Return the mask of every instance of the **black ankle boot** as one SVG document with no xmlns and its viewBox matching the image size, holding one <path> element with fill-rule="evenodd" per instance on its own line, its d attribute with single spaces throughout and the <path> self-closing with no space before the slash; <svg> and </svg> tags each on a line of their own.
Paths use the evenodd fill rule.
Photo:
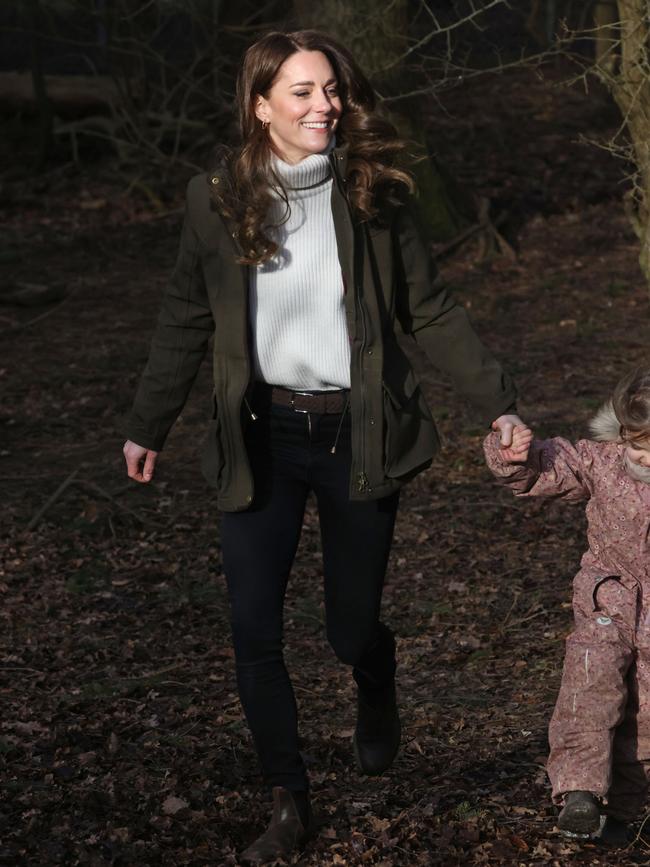
<svg viewBox="0 0 650 867">
<path fill-rule="evenodd" d="M 624 848 L 629 845 L 630 840 L 627 823 L 619 819 L 607 815 L 607 817 L 604 824 L 598 839 L 603 844 L 612 848 Z"/>
<path fill-rule="evenodd" d="M 560 830 L 568 833 L 587 836 L 596 832 L 600 826 L 600 804 L 596 796 L 590 792 L 577 790 L 566 793 L 564 806 L 559 815 L 557 825 Z"/>
<path fill-rule="evenodd" d="M 267 830 L 244 851 L 240 857 L 241 863 L 249 865 L 260 865 L 280 859 L 287 859 L 303 846 L 313 831 L 313 821 L 308 796 L 306 801 L 308 818 L 306 823 L 301 819 L 298 808 L 291 791 L 280 787 L 273 787 L 273 814 Z"/>
<path fill-rule="evenodd" d="M 360 771 L 367 775 L 373 776 L 381 774 L 390 767 L 399 749 L 401 734 L 401 725 L 396 700 L 394 680 L 390 687 L 372 694 L 358 689 L 358 715 L 353 744 L 357 764 Z"/>
</svg>

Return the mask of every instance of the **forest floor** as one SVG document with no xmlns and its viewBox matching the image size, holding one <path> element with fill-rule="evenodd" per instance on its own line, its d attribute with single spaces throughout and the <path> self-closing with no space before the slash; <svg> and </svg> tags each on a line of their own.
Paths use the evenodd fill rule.
<svg viewBox="0 0 650 867">
<path fill-rule="evenodd" d="M 123 467 L 121 430 L 145 357 L 160 295 L 176 254 L 182 184 L 165 217 L 112 181 L 110 167 L 89 165 L 3 181 L 0 271 L 11 291 L 36 283 L 56 299 L 36 308 L 3 302 L 0 312 L 3 345 L 0 474 L 4 539 L 0 594 L 0 865 L 229 865 L 266 823 L 268 812 L 249 735 L 237 699 L 214 495 L 200 477 L 198 462 L 210 397 L 210 366 L 207 360 L 182 418 L 174 429 L 150 487 L 128 484 Z M 433 467 L 404 490 L 385 594 L 384 617 L 398 634 L 400 699 L 404 728 L 403 747 L 391 771 L 379 779 L 362 779 L 352 765 L 354 694 L 349 671 L 336 662 L 324 639 L 317 514 L 310 506 L 286 604 L 287 659 L 295 684 L 320 831 L 296 863 L 304 865 L 626 865 L 648 863 L 650 848 L 640 837 L 623 852 L 559 837 L 545 771 L 548 724 L 560 678 L 564 638 L 571 626 L 571 582 L 586 542 L 582 506 L 516 501 L 493 483 L 482 461 L 480 427 L 446 382 L 417 358 L 424 385 L 446 442 Z M 561 70 L 542 77 L 521 70 L 450 92 L 429 109 L 441 159 L 468 187 L 489 198 L 517 255 L 478 260 L 478 241 L 471 240 L 441 264 L 484 339 L 517 378 L 521 413 L 541 435 L 584 436 L 588 419 L 623 371 L 647 352 L 649 296 L 637 264 L 637 243 L 622 209 L 624 165 L 579 137 L 602 138 L 613 133 L 619 120 L 605 95 L 560 87 Z"/>
</svg>

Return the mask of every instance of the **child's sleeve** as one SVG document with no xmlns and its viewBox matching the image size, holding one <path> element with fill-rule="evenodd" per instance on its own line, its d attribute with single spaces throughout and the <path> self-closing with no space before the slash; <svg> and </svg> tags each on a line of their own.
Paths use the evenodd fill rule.
<svg viewBox="0 0 650 867">
<path fill-rule="evenodd" d="M 526 464 L 507 463 L 502 459 L 499 447 L 499 435 L 493 432 L 484 440 L 484 452 L 488 466 L 497 479 L 510 488 L 516 496 L 535 496 L 564 499 L 574 501 L 589 499 L 592 490 L 590 473 L 592 460 L 587 441 L 583 440 L 574 445 L 563 438 L 554 438 L 547 440 L 533 439 Z"/>
</svg>

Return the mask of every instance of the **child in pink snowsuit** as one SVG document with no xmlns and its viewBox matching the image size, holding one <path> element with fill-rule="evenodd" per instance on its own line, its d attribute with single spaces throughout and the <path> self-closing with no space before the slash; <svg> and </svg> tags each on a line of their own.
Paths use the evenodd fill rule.
<svg viewBox="0 0 650 867">
<path fill-rule="evenodd" d="M 643 806 L 650 776 L 650 364 L 627 375 L 616 387 L 611 401 L 601 409 L 590 425 L 594 440 L 581 440 L 574 445 L 562 438 L 537 441 L 527 427 L 515 427 L 512 448 L 530 444 L 525 457 L 500 448 L 497 434 L 490 434 L 483 445 L 490 470 L 518 496 L 537 496 L 587 502 L 588 546 L 574 581 L 573 604 L 575 627 L 567 639 L 562 682 L 549 729 L 550 753 L 547 768 L 553 789 L 553 802 L 564 805 L 557 823 L 562 831 L 586 835 L 599 829 L 601 812 L 608 814 L 602 837 L 622 846 L 626 839 L 626 823 L 636 817 Z"/>
</svg>

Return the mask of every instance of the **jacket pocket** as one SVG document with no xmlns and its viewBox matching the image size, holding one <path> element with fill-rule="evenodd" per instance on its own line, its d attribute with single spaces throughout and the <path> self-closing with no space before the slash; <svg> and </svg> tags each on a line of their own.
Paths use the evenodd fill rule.
<svg viewBox="0 0 650 867">
<path fill-rule="evenodd" d="M 631 647 L 635 645 L 635 637 L 637 630 L 640 605 L 638 585 L 634 582 L 624 582 L 620 576 L 611 574 L 595 575 L 589 572 L 579 572 L 574 581 L 574 612 L 576 623 L 576 632 L 582 640 L 589 640 L 595 643 L 610 643 L 623 641 Z"/>
<path fill-rule="evenodd" d="M 216 399 L 213 394 L 213 405 L 212 416 L 209 422 L 206 441 L 204 447 L 201 462 L 202 473 L 210 485 L 218 488 L 222 479 L 224 464 L 224 452 L 221 437 L 221 426 Z"/>
<path fill-rule="evenodd" d="M 383 381 L 384 418 L 384 470 L 387 477 L 392 478 L 409 477 L 430 464 L 432 458 L 439 447 L 439 438 L 430 412 L 413 371 L 409 370 L 403 381 Z"/>
</svg>

